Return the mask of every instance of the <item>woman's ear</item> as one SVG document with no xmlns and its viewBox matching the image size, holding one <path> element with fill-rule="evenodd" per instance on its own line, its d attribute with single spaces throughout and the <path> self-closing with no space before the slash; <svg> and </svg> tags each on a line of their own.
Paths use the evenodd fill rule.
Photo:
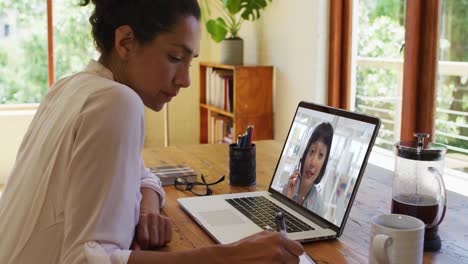
<svg viewBox="0 0 468 264">
<path fill-rule="evenodd" d="M 116 51 L 119 57 L 123 60 L 128 60 L 128 59 L 136 47 L 137 41 L 135 37 L 133 29 L 130 26 L 126 25 L 122 25 L 115 30 L 115 35 L 114 48 Z"/>
</svg>

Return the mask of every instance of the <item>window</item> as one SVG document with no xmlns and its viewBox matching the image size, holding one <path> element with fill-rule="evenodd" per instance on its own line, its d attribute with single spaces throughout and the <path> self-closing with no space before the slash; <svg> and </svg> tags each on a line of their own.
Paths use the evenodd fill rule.
<svg viewBox="0 0 468 264">
<path fill-rule="evenodd" d="M 355 32 L 353 59 L 353 71 L 351 83 L 351 110 L 379 117 L 382 123 L 376 142 L 376 146 L 391 150 L 395 141 L 400 140 L 400 122 L 402 98 L 403 70 L 403 44 L 405 40 L 405 8 L 404 1 L 386 1 L 360 0 L 357 11 L 358 15 L 355 24 L 354 32 Z"/>
<path fill-rule="evenodd" d="M 4 37 L 0 37 L 0 104 L 39 103 L 49 87 L 49 79 L 53 80 L 54 74 L 58 79 L 83 69 L 88 61 L 94 54 L 94 50 L 88 18 L 91 13 L 91 7 L 82 7 L 78 5 L 79 1 L 68 1 L 34 0 L 29 1 L 19 0 L 11 0 L 0 3 L 0 10 L 4 13 L 0 17 L 0 23 L 3 23 Z M 50 17 L 53 22 L 53 26 L 48 27 L 47 7 L 53 10 Z M 53 42 L 48 43 L 48 36 L 53 36 Z M 49 63 L 49 57 L 53 59 L 53 63 Z M 49 69 L 53 70 L 50 77 Z M 53 28 L 52 32 L 47 28 Z"/>
<path fill-rule="evenodd" d="M 381 148 L 391 150 L 394 142 L 398 140 L 413 140 L 413 132 L 429 132 L 433 141 L 446 145 L 448 149 L 446 162 L 447 167 L 468 172 L 468 52 L 466 28 L 468 28 L 468 0 L 414 0 L 410 1 L 400 0 L 359 0 L 351 1 L 339 0 L 331 2 L 331 18 L 338 16 L 343 17 L 342 27 L 334 28 L 331 19 L 331 37 L 330 46 L 332 51 L 332 40 L 341 37 L 342 52 L 330 52 L 330 59 L 341 62 L 340 67 L 329 67 L 330 80 L 339 80 L 340 87 L 338 97 L 335 86 L 329 88 L 333 98 L 341 98 L 338 104 L 328 100 L 332 106 L 346 108 L 380 117 L 383 122 L 376 145 Z M 345 63 L 348 50 L 349 63 Z M 352 24 L 352 27 L 345 27 L 346 23 Z M 341 60 L 335 57 L 341 56 Z"/>
<path fill-rule="evenodd" d="M 435 126 L 436 142 L 446 145 L 448 149 L 448 156 L 452 158 L 449 165 L 454 168 L 468 173 L 468 60 L 468 1 L 456 0 L 443 0 L 442 4 L 440 37 L 436 106 Z"/>
</svg>

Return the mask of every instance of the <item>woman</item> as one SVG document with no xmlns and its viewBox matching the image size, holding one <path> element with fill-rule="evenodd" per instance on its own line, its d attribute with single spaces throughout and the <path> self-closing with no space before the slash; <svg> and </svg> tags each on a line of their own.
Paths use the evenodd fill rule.
<svg viewBox="0 0 468 264">
<path fill-rule="evenodd" d="M 144 122 L 143 105 L 157 111 L 190 84 L 189 69 L 192 59 L 198 55 L 200 36 L 200 10 L 196 0 L 93 0 L 95 9 L 90 19 L 94 40 L 101 55 L 98 61 L 92 60 L 83 71 L 55 83 L 43 100 L 21 145 L 15 165 L 0 202 L 0 263 L 192 263 L 196 259 L 209 263 L 296 263 L 303 250 L 300 244 L 272 232 L 262 232 L 230 245 L 218 245 L 181 252 L 140 251 L 162 246 L 172 239 L 171 221 L 158 213 L 164 202 L 164 193 L 159 181 L 144 169 L 141 153 L 144 139 Z M 84 0 L 83 5 L 89 4 L 90 0 Z"/>
<path fill-rule="evenodd" d="M 308 142 L 301 159 L 300 159 L 298 167 L 290 177 L 287 185 L 283 192 L 284 193 L 299 204 L 318 214 L 323 216 L 326 212 L 323 201 L 318 193 L 317 186 L 321 181 L 325 172 L 330 152 L 333 135 L 333 128 L 330 123 L 325 122 L 318 125 L 314 130 Z"/>
</svg>

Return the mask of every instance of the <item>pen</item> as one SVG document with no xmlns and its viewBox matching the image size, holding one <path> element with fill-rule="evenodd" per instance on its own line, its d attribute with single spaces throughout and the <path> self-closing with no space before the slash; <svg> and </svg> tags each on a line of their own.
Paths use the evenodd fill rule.
<svg viewBox="0 0 468 264">
<path fill-rule="evenodd" d="M 254 126 L 252 125 L 250 125 L 248 129 L 249 129 L 249 138 L 248 147 L 251 147 L 252 145 L 253 138 L 254 132 Z"/>
<path fill-rule="evenodd" d="M 276 214 L 275 219 L 278 231 L 282 236 L 286 238 L 287 234 L 285 221 L 284 214 L 280 211 L 279 210 Z M 300 257 L 299 255 L 300 261 L 300 263 L 316 264 L 317 263 L 304 252 Z"/>
<path fill-rule="evenodd" d="M 246 148 L 247 146 L 248 137 L 247 139 L 248 136 L 246 131 L 242 136 L 242 142 L 241 146 L 242 148 Z"/>
<path fill-rule="evenodd" d="M 279 233 L 285 237 L 286 237 L 287 233 L 286 230 L 286 226 L 285 222 L 284 215 L 280 210 L 279 212 L 277 212 L 275 217 L 277 228 Z"/>
<path fill-rule="evenodd" d="M 244 144 L 244 147 L 249 147 L 250 137 L 250 125 L 249 125 L 246 130 L 245 136 L 246 134 L 246 136 Z"/>
</svg>

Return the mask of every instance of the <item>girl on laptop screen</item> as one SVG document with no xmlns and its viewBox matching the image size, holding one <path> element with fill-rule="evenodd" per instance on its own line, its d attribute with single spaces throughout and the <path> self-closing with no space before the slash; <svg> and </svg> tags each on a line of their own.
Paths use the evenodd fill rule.
<svg viewBox="0 0 468 264">
<path fill-rule="evenodd" d="M 315 128 L 309 140 L 297 167 L 297 168 L 289 178 L 288 183 L 283 190 L 283 194 L 315 213 L 323 216 L 326 212 L 323 201 L 318 192 L 317 185 L 321 182 L 328 162 L 333 136 L 333 128 L 331 124 L 327 122 L 323 122 Z"/>
</svg>

